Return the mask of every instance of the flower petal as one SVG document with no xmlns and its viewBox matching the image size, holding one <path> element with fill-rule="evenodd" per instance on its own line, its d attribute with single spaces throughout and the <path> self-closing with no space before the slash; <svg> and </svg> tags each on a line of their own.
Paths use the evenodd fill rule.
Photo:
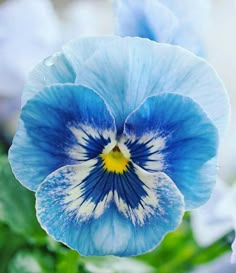
<svg viewBox="0 0 236 273">
<path fill-rule="evenodd" d="M 155 185 L 155 193 L 157 200 L 149 200 L 149 205 L 153 202 L 157 202 L 156 208 L 149 212 L 151 214 L 146 216 L 143 223 L 138 222 L 134 222 L 130 216 L 135 210 L 131 208 L 126 212 L 127 204 L 123 201 L 117 192 L 119 185 L 116 184 L 115 177 L 119 178 L 117 174 L 107 174 L 101 177 L 101 171 L 99 167 L 99 159 L 94 159 L 76 166 L 66 166 L 56 171 L 45 179 L 44 183 L 41 184 L 36 193 L 38 219 L 45 230 L 56 239 L 79 251 L 83 255 L 108 255 L 127 256 L 136 255 L 150 250 L 158 244 L 167 232 L 176 228 L 179 224 L 183 215 L 183 197 L 169 177 L 162 173 L 151 174 L 137 168 L 133 174 L 133 180 L 129 181 L 130 185 L 134 185 L 138 182 L 134 178 L 135 174 L 139 182 L 148 185 Z M 137 216 L 141 217 L 144 213 L 148 213 L 145 209 L 137 208 Z M 143 199 L 143 204 L 148 201 Z M 86 196 L 88 192 L 90 196 Z"/>
<path fill-rule="evenodd" d="M 49 57 L 39 64 L 33 69 L 29 75 L 29 77 L 24 89 L 22 97 L 22 105 L 24 106 L 28 100 L 35 96 L 39 92 L 43 90 L 47 87 L 55 84 L 66 83 L 74 83 L 76 77 L 73 69 L 71 65 L 68 61 L 63 53 L 59 52 Z"/>
<path fill-rule="evenodd" d="M 175 31 L 178 26 L 178 20 L 172 12 L 164 5 L 157 1 L 151 0 L 146 1 L 142 0 L 135 1 L 125 0 L 115 0 L 114 3 L 114 11 L 116 18 L 116 23 L 117 33 L 122 36 L 137 36 L 141 37 L 146 38 L 160 42 L 166 42 L 171 41 L 173 35 Z"/>
<path fill-rule="evenodd" d="M 102 99 L 93 91 L 81 86 L 71 85 L 60 85 L 47 88 L 29 101 L 22 110 L 19 127 L 10 150 L 9 158 L 14 172 L 19 181 L 25 186 L 32 190 L 36 190 L 38 186 L 50 173 L 63 166 L 70 164 L 76 164 L 95 157 L 103 151 L 103 148 L 115 138 L 116 131 L 113 118 Z"/>
<path fill-rule="evenodd" d="M 72 41 L 66 44 L 63 48 L 63 52 L 58 52 L 47 58 L 42 62 L 35 67 L 30 74 L 23 93 L 22 103 L 23 105 L 31 98 L 46 87 L 56 84 L 63 83 L 74 83 L 76 78 L 79 74 L 79 70 L 81 65 L 90 57 L 102 46 L 118 38 L 118 37 L 108 37 L 90 38 L 83 38 Z"/>
<path fill-rule="evenodd" d="M 98 38 L 94 37 L 82 38 L 73 40 L 66 44 L 63 48 L 63 52 L 75 71 L 76 71 L 76 75 L 79 76 L 80 72 L 79 72 L 81 65 L 85 62 L 98 50 L 104 46 L 119 39 L 119 37 L 117 36 L 103 36 Z"/>
<path fill-rule="evenodd" d="M 208 199 L 215 181 L 208 181 L 207 175 L 211 170 L 216 176 L 216 162 L 210 163 L 210 169 L 204 174 L 207 176 L 201 176 L 201 172 L 204 165 L 207 161 L 216 156 L 218 145 L 218 137 L 217 130 L 198 104 L 197 104 L 190 98 L 175 94 L 164 94 L 148 98 L 139 109 L 134 112 L 127 118 L 124 131 L 125 138 L 122 140 L 129 150 L 132 160 L 141 167 L 149 171 L 154 172 L 159 171 L 164 172 L 174 181 L 181 192 L 184 196 L 187 209 L 200 205 Z M 203 180 L 199 181 L 200 176 Z"/>
<path fill-rule="evenodd" d="M 222 136 L 228 124 L 229 112 L 229 105 L 227 95 L 224 87 L 213 68 L 202 59 L 199 58 L 187 51 L 178 47 L 165 44 L 158 44 L 149 40 L 138 38 L 122 38 L 104 47 L 98 51 L 85 63 L 77 80 L 77 83 L 92 89 L 99 93 L 105 100 L 112 110 L 117 124 L 118 132 L 122 132 L 126 117 L 138 107 L 148 96 L 155 95 L 162 93 L 176 93 L 190 97 L 200 104 L 203 109 L 219 130 Z"/>
</svg>

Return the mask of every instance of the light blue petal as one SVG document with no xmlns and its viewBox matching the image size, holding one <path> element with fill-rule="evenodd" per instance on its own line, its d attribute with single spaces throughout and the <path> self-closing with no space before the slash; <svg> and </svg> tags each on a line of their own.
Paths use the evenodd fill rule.
<svg viewBox="0 0 236 273">
<path fill-rule="evenodd" d="M 75 82 L 76 75 L 71 65 L 68 61 L 63 53 L 58 52 L 44 60 L 44 61 L 38 64 L 30 73 L 23 92 L 22 99 L 22 106 L 24 106 L 28 100 L 35 96 L 39 92 L 43 90 L 47 87 L 56 84 L 71 83 Z"/>
<path fill-rule="evenodd" d="M 148 1 L 142 0 L 135 1 L 129 0 L 115 0 L 114 3 L 114 11 L 116 19 L 116 25 L 117 33 L 122 36 L 137 36 L 141 37 L 146 38 L 160 42 L 167 42 L 172 40 L 179 23 L 172 11 L 157 1 L 149 0 Z"/>
<path fill-rule="evenodd" d="M 212 172 L 216 177 L 216 163 L 214 159 L 209 166 L 205 166 L 205 171 L 202 170 L 203 166 L 211 159 L 216 156 L 218 148 L 218 133 L 216 128 L 198 104 L 197 104 L 190 98 L 175 94 L 163 94 L 156 96 L 150 97 L 142 104 L 140 108 L 129 116 L 125 124 L 124 135 L 127 137 L 125 142 L 131 154 L 131 159 L 137 164 L 148 171 L 154 172 L 158 171 L 165 172 L 175 183 L 185 198 L 186 209 L 191 209 L 201 205 L 209 199 L 215 180 L 214 179 L 209 181 L 208 176 L 212 177 Z"/>
<path fill-rule="evenodd" d="M 19 181 L 25 186 L 32 190 L 36 190 L 38 186 L 50 173 L 63 166 L 70 164 L 77 164 L 97 156 L 102 152 L 104 147 L 115 137 L 116 131 L 113 118 L 102 99 L 93 91 L 83 87 L 74 85 L 56 85 L 50 87 L 39 93 L 32 99 L 28 101 L 22 110 L 19 127 L 9 154 L 9 159 L 14 173 Z"/>
<path fill-rule="evenodd" d="M 227 94 L 223 84 L 214 70 L 208 63 L 185 50 L 178 47 L 164 44 L 158 44 L 147 39 L 135 38 L 122 38 L 96 52 L 86 63 L 81 69 L 81 72 L 76 82 L 92 89 L 99 93 L 109 105 L 114 115 L 119 132 L 122 132 L 126 117 L 140 105 L 148 96 L 155 95 L 162 93 L 175 93 L 191 97 L 195 101 L 200 104 L 203 109 L 219 130 L 221 136 L 223 135 L 228 124 L 229 112 L 229 106 Z"/>
<path fill-rule="evenodd" d="M 83 38 L 72 41 L 65 45 L 62 52 L 55 53 L 55 54 L 49 57 L 35 67 L 30 74 L 24 89 L 22 100 L 23 105 L 31 98 L 46 87 L 56 84 L 63 83 L 74 83 L 76 78 L 79 74 L 80 65 L 84 63 L 90 57 L 94 54 L 94 52 L 104 45 L 115 39 L 118 39 L 118 37 L 108 36 L 107 37 L 91 38 Z"/>
<path fill-rule="evenodd" d="M 162 239 L 165 234 L 174 229 L 179 225 L 183 215 L 183 197 L 169 177 L 162 173 L 151 174 L 140 170 L 136 171 L 144 183 L 156 182 L 156 195 L 159 198 L 156 201 L 158 205 L 155 210 L 149 211 L 150 216 L 145 218 L 144 224 L 134 223 L 131 218 L 123 213 L 124 205 L 118 206 L 118 200 L 115 192 L 111 194 L 99 204 L 95 203 L 90 199 L 85 199 L 83 182 L 86 183 L 86 175 L 91 176 L 98 161 L 95 159 L 76 166 L 67 166 L 60 169 L 46 178 L 43 184 L 41 184 L 36 193 L 37 213 L 39 221 L 44 229 L 57 240 L 61 241 L 70 247 L 77 250 L 81 255 L 95 255 L 99 256 L 106 255 L 128 256 L 137 255 L 148 251 L 155 247 Z M 104 193 L 104 187 L 98 187 L 97 192 L 98 196 Z M 110 183 L 115 183 L 111 178 Z M 142 213 L 141 208 L 139 208 L 140 214 Z"/>
<path fill-rule="evenodd" d="M 80 71 L 80 67 L 98 50 L 106 45 L 110 45 L 108 44 L 115 41 L 120 38 L 117 36 L 104 36 L 100 37 L 92 37 L 76 39 L 71 41 L 64 45 L 63 50 L 63 52 L 69 62 L 72 66 L 73 68 L 76 72 L 76 76 L 79 77 Z"/>
</svg>

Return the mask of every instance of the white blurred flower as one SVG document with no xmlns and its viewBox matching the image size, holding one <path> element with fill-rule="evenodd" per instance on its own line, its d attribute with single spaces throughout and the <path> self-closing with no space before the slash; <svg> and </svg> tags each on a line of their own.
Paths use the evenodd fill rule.
<svg viewBox="0 0 236 273">
<path fill-rule="evenodd" d="M 10 97 L 18 95 L 21 93 L 25 79 L 29 71 L 37 62 L 51 54 L 58 47 L 60 39 L 60 25 L 50 1 L 46 0 L 9 0 L 0 5 L 0 95 L 3 96 Z"/>
<path fill-rule="evenodd" d="M 217 185 L 213 193 L 211 198 L 205 205 L 200 208 L 192 211 L 191 223 L 192 221 L 192 228 L 195 238 L 199 245 L 205 247 L 210 245 L 225 235 L 232 230 L 236 230 L 236 215 L 235 211 L 236 205 L 236 185 L 230 187 L 226 185 L 222 180 L 218 180 Z M 233 254 L 232 252 L 231 262 L 236 264 L 236 238 L 232 246 Z"/>
<path fill-rule="evenodd" d="M 86 267 L 89 272 L 94 273 L 154 273 L 155 271 L 152 267 L 148 265 L 134 259 L 130 258 L 129 258 L 107 257 L 106 258 L 100 259 L 92 258 L 90 262 L 86 262 Z"/>
<path fill-rule="evenodd" d="M 227 211 L 222 211 L 221 207 L 228 192 L 229 188 L 222 180 L 218 179 L 216 186 L 209 201 L 201 207 L 192 211 L 191 216 L 191 221 L 193 233 L 198 244 L 203 247 L 206 247 L 210 245 L 221 238 L 226 234 L 233 229 L 233 224 L 231 216 L 229 215 Z"/>
<path fill-rule="evenodd" d="M 113 33 L 113 22 L 112 1 L 108 0 L 84 0 L 78 1 L 78 0 L 73 2 L 63 11 L 62 16 L 64 18 L 63 23 L 63 31 L 66 40 L 73 38 L 73 36 L 90 36 L 105 35 L 109 35 Z"/>
<path fill-rule="evenodd" d="M 229 259 L 230 261 L 230 253 L 227 253 L 213 261 L 207 264 L 198 267 L 193 271 L 189 273 L 223 273 L 221 272 L 228 273 L 235 273 L 236 271 L 235 265 L 230 264 Z"/>
</svg>

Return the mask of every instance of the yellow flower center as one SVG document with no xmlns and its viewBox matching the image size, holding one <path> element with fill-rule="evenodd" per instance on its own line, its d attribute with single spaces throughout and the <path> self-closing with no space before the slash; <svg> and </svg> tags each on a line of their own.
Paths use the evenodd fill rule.
<svg viewBox="0 0 236 273">
<path fill-rule="evenodd" d="M 119 147 L 116 146 L 113 150 L 106 154 L 104 153 L 100 155 L 103 160 L 104 166 L 103 164 L 103 168 L 107 171 L 112 172 L 119 174 L 121 174 L 127 171 L 128 161 L 129 163 L 129 158 L 126 158 L 122 153 L 119 148 Z"/>
</svg>

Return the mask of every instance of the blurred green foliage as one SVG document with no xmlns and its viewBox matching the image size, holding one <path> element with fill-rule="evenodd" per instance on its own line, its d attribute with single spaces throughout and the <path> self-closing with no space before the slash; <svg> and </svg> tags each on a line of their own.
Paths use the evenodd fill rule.
<svg viewBox="0 0 236 273">
<path fill-rule="evenodd" d="M 171 233 L 166 236 L 161 245 L 151 252 L 141 256 L 124 260 L 118 258 L 104 257 L 99 258 L 81 257 L 78 253 L 55 241 L 46 234 L 41 228 L 37 221 L 35 214 L 35 201 L 34 194 L 22 186 L 17 182 L 12 173 L 4 149 L 0 147 L 0 182 L 0 273 L 100 273 L 124 273 L 141 272 L 141 265 L 146 265 L 142 272 L 147 273 L 185 273 L 190 272 L 197 265 L 208 262 L 219 256 L 230 249 L 230 244 L 227 243 L 227 238 L 223 238 L 210 247 L 204 249 L 200 248 L 194 240 L 191 230 L 190 223 L 190 217 L 187 213 L 182 224 L 177 231 Z M 131 262 L 132 271 L 126 267 L 127 261 Z M 136 263 L 140 271 L 135 270 Z"/>
</svg>

